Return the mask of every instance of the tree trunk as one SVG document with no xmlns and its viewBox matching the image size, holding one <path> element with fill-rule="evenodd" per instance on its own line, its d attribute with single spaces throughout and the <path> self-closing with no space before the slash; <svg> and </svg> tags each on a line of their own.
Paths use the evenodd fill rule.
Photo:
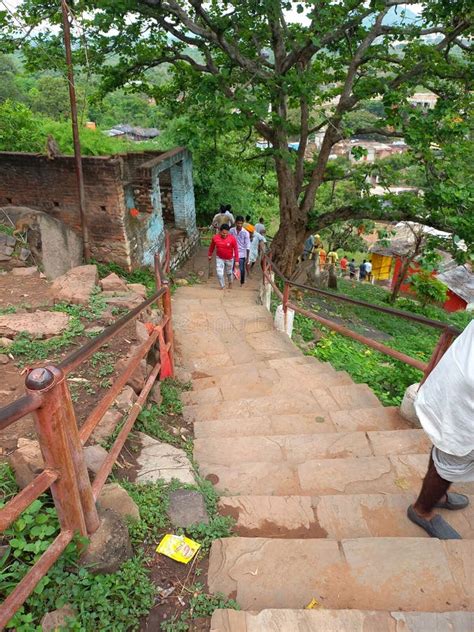
<svg viewBox="0 0 474 632">
<path fill-rule="evenodd" d="M 306 214 L 299 208 L 295 192 L 295 177 L 289 166 L 285 161 L 276 159 L 276 166 L 279 194 L 280 218 L 280 225 L 271 246 L 273 260 L 285 276 L 289 278 L 296 268 L 298 257 L 302 254 L 307 231 L 306 226 Z"/>
<path fill-rule="evenodd" d="M 401 286 L 404 281 L 410 265 L 412 262 L 414 257 L 412 255 L 411 257 L 407 257 L 403 263 L 398 276 L 397 280 L 390 296 L 390 303 L 394 304 L 398 297 L 400 290 Z"/>
</svg>

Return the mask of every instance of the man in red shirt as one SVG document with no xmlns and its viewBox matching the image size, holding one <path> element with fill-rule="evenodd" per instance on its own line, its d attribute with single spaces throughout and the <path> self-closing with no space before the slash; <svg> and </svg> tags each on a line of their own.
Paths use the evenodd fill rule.
<svg viewBox="0 0 474 632">
<path fill-rule="evenodd" d="M 213 236 L 209 249 L 208 254 L 209 261 L 211 261 L 214 250 L 216 250 L 216 273 L 222 291 L 225 289 L 225 274 L 228 279 L 229 289 L 231 289 L 232 283 L 233 265 L 237 270 L 239 266 L 239 252 L 236 238 L 229 233 L 229 224 L 223 224 L 220 228 L 219 233 Z"/>
</svg>

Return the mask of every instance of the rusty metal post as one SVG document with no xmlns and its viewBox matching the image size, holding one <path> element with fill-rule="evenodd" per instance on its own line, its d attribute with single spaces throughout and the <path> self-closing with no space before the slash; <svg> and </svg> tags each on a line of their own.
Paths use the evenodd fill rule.
<svg viewBox="0 0 474 632">
<path fill-rule="evenodd" d="M 25 385 L 28 392 L 40 391 L 44 399 L 41 407 L 34 414 L 39 441 L 46 469 L 58 470 L 59 474 L 58 480 L 51 485 L 51 489 L 61 528 L 65 530 L 78 531 L 82 536 L 87 536 L 87 531 L 72 459 L 70 455 L 70 447 L 64 422 L 65 410 L 56 384 L 55 375 L 47 368 L 38 368 L 31 371 L 26 378 Z"/>
<path fill-rule="evenodd" d="M 82 448 L 77 454 L 76 446 L 79 439 L 76 426 L 74 435 L 75 418 L 72 407 L 72 403 L 63 373 L 55 367 L 37 368 L 28 374 L 25 383 L 28 392 L 41 392 L 44 397 L 41 407 L 34 413 L 39 441 L 46 469 L 57 470 L 60 478 L 50 485 L 62 530 L 78 531 L 81 535 L 86 536 L 98 527 L 98 519 L 94 504 L 93 508 L 97 522 L 92 518 L 90 505 L 87 501 L 88 496 L 92 497 L 92 492 L 83 458 Z M 85 511 L 89 512 L 86 522 Z M 87 530 L 90 525 L 91 531 Z"/>
<path fill-rule="evenodd" d="M 171 376 L 174 376 L 174 337 L 172 319 L 171 288 L 170 287 L 168 279 L 164 284 L 166 288 L 166 292 L 163 296 L 163 308 L 166 321 L 164 328 L 164 338 L 165 342 L 169 347 L 168 351 L 171 365 Z"/>
<path fill-rule="evenodd" d="M 86 216 L 86 202 L 82 164 L 80 141 L 77 114 L 77 109 L 74 76 L 72 60 L 69 15 L 68 6 L 66 0 L 61 0 L 63 32 L 68 80 L 73 141 L 77 184 L 80 217 L 82 226 L 83 248 L 84 258 L 87 262 L 90 258 L 90 253 L 89 234 Z"/>
</svg>

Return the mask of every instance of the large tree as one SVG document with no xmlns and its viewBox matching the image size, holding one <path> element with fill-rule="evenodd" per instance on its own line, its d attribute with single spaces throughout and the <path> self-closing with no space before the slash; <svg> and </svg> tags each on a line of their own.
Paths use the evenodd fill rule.
<svg viewBox="0 0 474 632">
<path fill-rule="evenodd" d="M 285 272 L 291 273 L 309 230 L 328 226 L 337 221 L 364 219 L 417 219 L 449 230 L 465 229 L 462 216 L 472 211 L 472 190 L 458 197 L 446 169 L 436 167 L 439 160 L 447 159 L 435 135 L 449 133 L 449 141 L 466 138 L 470 71 L 467 58 L 472 49 L 468 38 L 472 31 L 472 4 L 467 0 L 426 0 L 422 2 L 387 0 L 241 0 L 237 2 L 208 0 L 82 0 L 74 3 L 75 15 L 81 15 L 88 42 L 87 62 L 104 75 L 106 89 L 133 83 L 158 98 L 170 97 L 206 113 L 215 128 L 221 120 L 239 130 L 249 128 L 249 140 L 255 143 L 255 134 L 268 143 L 260 157 L 272 159 L 278 183 L 280 226 L 273 243 L 276 258 Z M 374 133 L 374 128 L 356 130 L 354 112 L 371 99 L 382 99 L 375 131 L 387 136 L 404 136 L 413 146 L 413 158 L 425 166 L 430 203 L 413 194 L 392 200 L 388 192 L 384 199 L 369 196 L 359 170 L 336 176 L 329 160 L 335 143 L 358 132 Z M 360 190 L 351 202 L 332 210 L 314 209 L 319 187 L 333 178 L 353 178 Z M 51 0 L 24 0 L 19 17 L 30 24 L 46 17 L 57 19 L 58 3 Z M 425 86 L 440 97 L 427 123 L 421 114 L 414 111 L 408 99 L 418 86 Z M 150 72 L 162 64 L 170 68 L 171 82 L 165 86 L 153 84 Z M 318 152 L 308 160 L 308 142 L 317 131 L 324 132 Z M 422 5 L 422 12 L 416 16 L 407 10 L 408 5 Z M 30 50 L 39 58 L 41 49 L 37 42 Z M 296 152 L 288 145 L 297 140 Z M 54 31 L 48 36 L 54 47 Z M 49 39 L 43 33 L 41 44 Z M 436 152 L 431 143 L 438 142 Z"/>
</svg>

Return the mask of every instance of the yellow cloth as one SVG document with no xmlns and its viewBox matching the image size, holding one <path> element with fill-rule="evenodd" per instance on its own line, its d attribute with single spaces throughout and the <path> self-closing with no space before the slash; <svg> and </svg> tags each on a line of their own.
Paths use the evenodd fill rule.
<svg viewBox="0 0 474 632">
<path fill-rule="evenodd" d="M 330 251 L 327 256 L 329 263 L 334 265 L 337 263 L 338 259 L 338 257 L 337 252 L 333 251 Z"/>
<path fill-rule="evenodd" d="M 255 226 L 249 223 L 244 223 L 243 226 L 246 230 L 253 233 L 255 230 Z"/>
</svg>

